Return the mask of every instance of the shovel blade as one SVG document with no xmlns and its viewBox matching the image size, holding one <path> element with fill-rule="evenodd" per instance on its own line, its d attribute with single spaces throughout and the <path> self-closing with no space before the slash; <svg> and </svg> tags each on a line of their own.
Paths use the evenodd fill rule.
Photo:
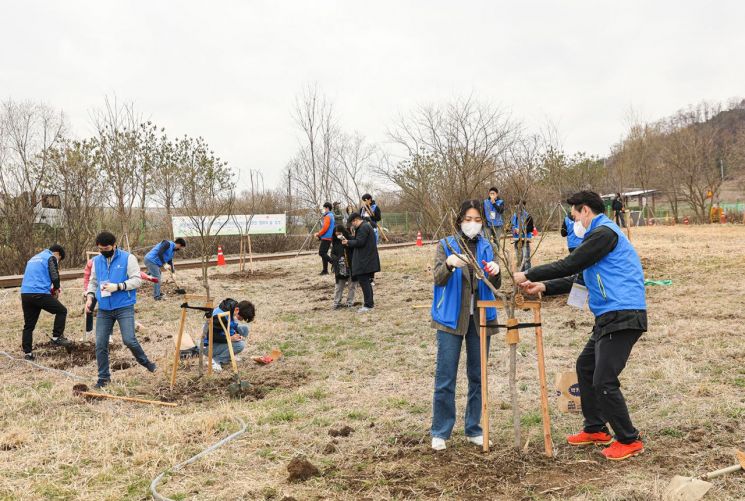
<svg viewBox="0 0 745 501">
<path fill-rule="evenodd" d="M 702 499 L 712 486 L 711 483 L 691 477 L 675 476 L 663 492 L 662 497 L 663 501 L 696 501 Z"/>
</svg>

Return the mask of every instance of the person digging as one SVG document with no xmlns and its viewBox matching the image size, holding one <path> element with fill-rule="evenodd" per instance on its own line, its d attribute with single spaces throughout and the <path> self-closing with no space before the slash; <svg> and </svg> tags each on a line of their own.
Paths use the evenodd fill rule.
<svg viewBox="0 0 745 501">
<path fill-rule="evenodd" d="M 244 300 L 240 302 L 230 298 L 226 298 L 212 311 L 213 333 L 213 357 L 211 362 L 213 370 L 219 373 L 222 369 L 221 364 L 226 364 L 230 362 L 230 354 L 226 336 L 230 335 L 234 356 L 244 351 L 249 334 L 249 325 L 239 325 L 239 322 L 251 323 L 255 316 L 255 307 L 250 301 Z M 209 319 L 203 326 L 203 353 L 208 350 Z M 229 321 L 226 326 L 230 332 L 225 332 L 218 316 L 220 313 L 230 312 Z M 221 322 L 226 322 L 225 317 Z"/>
<path fill-rule="evenodd" d="M 32 257 L 27 263 L 24 273 L 21 286 L 21 301 L 24 318 L 24 325 L 22 335 L 22 347 L 25 359 L 31 361 L 35 359 L 32 349 L 33 333 L 42 309 L 54 315 L 54 321 L 52 333 L 52 344 L 68 348 L 73 344 L 64 336 L 67 313 L 67 309 L 58 299 L 60 289 L 59 262 L 65 258 L 65 249 L 57 243 L 47 249 Z"/>
<path fill-rule="evenodd" d="M 144 263 L 148 271 L 149 275 L 158 280 L 153 281 L 153 299 L 162 301 L 165 297 L 161 292 L 160 282 L 161 284 L 161 267 L 167 271 L 175 274 L 175 268 L 173 262 L 173 258 L 175 253 L 186 247 L 186 241 L 182 238 L 176 238 L 174 241 L 164 240 L 154 246 L 146 255 L 144 259 Z"/>
<path fill-rule="evenodd" d="M 568 437 L 568 443 L 575 446 L 594 445 L 609 445 L 602 453 L 608 460 L 622 460 L 641 453 L 645 450 L 639 432 L 632 423 L 618 377 L 625 366 L 634 345 L 647 328 L 647 317 L 643 270 L 636 251 L 618 226 L 603 214 L 604 205 L 600 195 L 590 191 L 580 191 L 568 199 L 575 225 L 580 225 L 586 230 L 582 241 L 574 251 L 564 259 L 514 274 L 515 281 L 528 293 L 562 294 L 573 288 L 573 276 L 582 271 L 589 298 L 589 307 L 595 317 L 595 323 L 589 340 L 577 359 L 576 365 L 584 424 L 583 430 Z M 609 423 L 615 434 L 615 440 L 605 425 Z"/>
<path fill-rule="evenodd" d="M 87 292 L 86 313 L 92 312 L 94 299 L 98 302 L 98 313 L 96 319 L 96 357 L 98 368 L 98 380 L 95 387 L 101 388 L 109 384 L 111 378 L 109 364 L 109 339 L 112 334 L 115 321 L 119 325 L 123 343 L 132 352 L 138 363 L 152 373 L 156 372 L 156 364 L 150 361 L 135 336 L 135 318 L 136 290 L 142 283 L 139 264 L 135 256 L 116 247 L 116 238 L 111 232 L 103 231 L 96 236 L 96 244 L 101 254 L 94 257 Z"/>
</svg>

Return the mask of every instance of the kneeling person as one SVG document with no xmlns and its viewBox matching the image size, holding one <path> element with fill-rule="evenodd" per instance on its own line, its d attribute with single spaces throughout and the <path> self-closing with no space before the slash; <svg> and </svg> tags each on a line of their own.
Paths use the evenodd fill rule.
<svg viewBox="0 0 745 501">
<path fill-rule="evenodd" d="M 226 298 L 212 311 L 213 333 L 213 350 L 212 365 L 214 371 L 222 371 L 221 364 L 230 362 L 230 356 L 227 337 L 223 327 L 223 323 L 228 328 L 234 354 L 237 355 L 243 351 L 249 335 L 249 325 L 239 325 L 239 322 L 251 323 L 255 316 L 255 307 L 250 301 L 244 300 L 239 302 L 230 298 Z M 209 336 L 209 324 L 205 323 L 203 328 L 204 350 L 208 350 Z M 229 320 L 224 317 L 218 317 L 218 315 L 230 311 Z"/>
</svg>

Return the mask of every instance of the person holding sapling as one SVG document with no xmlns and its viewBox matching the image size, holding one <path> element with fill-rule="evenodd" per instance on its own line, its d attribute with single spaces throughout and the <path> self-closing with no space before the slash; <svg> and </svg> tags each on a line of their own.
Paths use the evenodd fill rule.
<svg viewBox="0 0 745 501">
<path fill-rule="evenodd" d="M 135 332 L 135 306 L 137 298 L 136 291 L 142 284 L 139 264 L 135 256 L 116 247 L 116 237 L 108 231 L 103 231 L 96 236 L 96 243 L 100 254 L 93 259 L 87 292 L 86 312 L 91 313 L 94 308 L 94 299 L 98 305 L 98 313 L 96 317 L 96 357 L 98 368 L 98 380 L 95 387 L 101 388 L 109 384 L 111 379 L 109 363 L 109 340 L 113 331 L 114 323 L 118 323 L 122 337 L 123 344 L 129 349 L 139 364 L 153 374 L 156 370 L 156 364 L 150 361 L 138 341 Z"/>
<path fill-rule="evenodd" d="M 250 331 L 248 323 L 252 322 L 255 316 L 255 307 L 249 300 L 237 301 L 227 297 L 212 312 L 211 319 L 213 326 L 213 357 L 211 362 L 213 369 L 218 372 L 222 370 L 221 364 L 230 363 L 230 357 L 227 336 L 230 336 L 234 355 L 240 354 L 244 350 Z M 203 352 L 207 351 L 209 344 L 209 319 L 203 326 Z M 218 314 L 230 312 L 229 317 L 218 317 Z M 223 324 L 229 330 L 226 334 Z M 240 325 L 239 322 L 245 322 L 245 325 Z"/>
<path fill-rule="evenodd" d="M 60 289 L 59 262 L 65 258 L 65 250 L 61 245 L 55 244 L 34 256 L 27 262 L 21 285 L 21 303 L 24 319 L 24 325 L 22 335 L 22 346 L 25 360 L 35 360 L 32 350 L 33 333 L 42 309 L 54 315 L 54 322 L 52 332 L 52 344 L 59 346 L 68 347 L 73 344 L 64 335 L 67 313 L 67 309 L 58 299 Z"/>
<path fill-rule="evenodd" d="M 352 270 L 351 266 L 354 249 L 343 246 L 342 239 L 350 240 L 351 236 L 347 229 L 341 225 L 335 227 L 335 232 L 331 250 L 332 268 L 335 274 L 336 283 L 335 288 L 334 301 L 332 309 L 341 309 L 345 291 L 348 286 L 348 294 L 346 304 L 347 307 L 353 308 L 357 285 L 357 280 L 352 278 Z"/>
<path fill-rule="evenodd" d="M 479 310 L 476 306 L 479 300 L 494 300 L 495 296 L 487 284 L 478 279 L 474 269 L 467 264 L 465 256 L 466 251 L 460 247 L 463 242 L 483 270 L 486 278 L 496 289 L 501 286 L 500 267 L 495 261 L 497 246 L 482 234 L 483 217 L 482 212 L 483 204 L 478 200 L 469 200 L 462 203 L 456 222 L 458 233 L 441 240 L 437 246 L 434 264 L 434 292 L 431 310 L 432 327 L 436 329 L 437 351 L 431 432 L 433 450 L 444 450 L 455 423 L 456 416 L 455 395 L 457 373 L 462 346 L 465 340 L 466 350 L 466 367 L 468 383 L 468 397 L 465 412 L 465 435 L 468 442 L 483 447 L 483 432 L 480 424 L 482 411 L 480 341 L 478 326 L 486 321 L 488 337 L 498 332 L 497 308 L 486 308 L 486 319 L 481 319 Z M 490 343 L 487 337 L 487 352 Z"/>
<path fill-rule="evenodd" d="M 149 274 L 158 281 L 153 281 L 153 298 L 156 300 L 161 300 L 165 298 L 161 293 L 160 285 L 161 273 L 161 267 L 168 271 L 175 273 L 175 268 L 173 262 L 174 253 L 186 247 L 186 241 L 182 238 L 176 238 L 174 241 L 164 240 L 152 248 L 144 258 L 144 262 Z"/>
<path fill-rule="evenodd" d="M 353 250 L 351 271 L 353 280 L 357 280 L 363 293 L 364 303 L 357 313 L 364 313 L 370 311 L 374 306 L 373 288 L 371 284 L 374 274 L 380 271 L 380 263 L 377 245 L 375 241 L 375 235 L 370 224 L 363 219 L 359 213 L 352 213 L 349 218 L 351 227 L 355 228 L 355 234 L 353 238 L 349 239 L 342 235 L 341 240 L 342 245 Z"/>
<path fill-rule="evenodd" d="M 610 446 L 603 450 L 603 455 L 609 460 L 623 460 L 643 452 L 644 448 L 639 432 L 632 423 L 618 377 L 625 366 L 633 347 L 647 327 L 647 317 L 643 270 L 638 254 L 619 227 L 604 214 L 604 205 L 600 195 L 590 191 L 581 191 L 568 198 L 575 226 L 580 224 L 585 231 L 581 244 L 564 259 L 514 274 L 515 282 L 531 295 L 543 292 L 550 294 L 568 292 L 573 286 L 573 275 L 583 272 L 590 309 L 595 316 L 595 323 L 589 340 L 577 359 L 576 368 L 579 384 L 584 425 L 580 432 L 568 437 L 568 443 L 576 446 L 601 444 Z M 614 430 L 615 438 L 609 433 L 607 424 Z"/>
</svg>

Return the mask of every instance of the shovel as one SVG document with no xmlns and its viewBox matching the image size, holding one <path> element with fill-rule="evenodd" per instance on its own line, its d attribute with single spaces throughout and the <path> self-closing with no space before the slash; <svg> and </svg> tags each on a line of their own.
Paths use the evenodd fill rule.
<svg viewBox="0 0 745 501">
<path fill-rule="evenodd" d="M 175 293 L 178 294 L 186 294 L 186 290 L 185 289 L 180 287 L 174 276 L 173 272 L 169 269 L 168 272 L 169 270 L 170 277 L 176 286 Z"/>
<path fill-rule="evenodd" d="M 696 501 L 702 499 L 711 488 L 714 485 L 707 481 L 723 475 L 741 470 L 745 470 L 745 453 L 736 450 L 736 456 L 739 464 L 704 474 L 699 477 L 691 477 L 675 476 L 663 492 L 662 499 L 665 501 Z"/>
</svg>

